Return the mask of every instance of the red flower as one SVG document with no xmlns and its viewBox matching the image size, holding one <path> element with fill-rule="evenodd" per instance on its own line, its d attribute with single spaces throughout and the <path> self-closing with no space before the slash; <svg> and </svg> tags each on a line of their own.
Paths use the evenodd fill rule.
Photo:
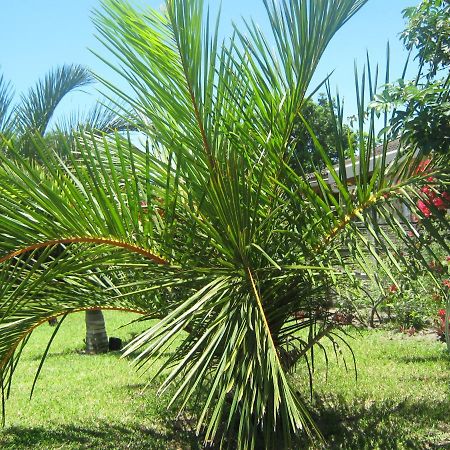
<svg viewBox="0 0 450 450">
<path fill-rule="evenodd" d="M 431 270 L 434 270 L 439 273 L 442 273 L 443 269 L 443 268 L 439 261 L 436 261 L 432 260 L 428 265 Z"/>
<path fill-rule="evenodd" d="M 442 197 L 444 204 L 445 202 L 445 209 L 446 209 L 450 208 L 450 192 L 446 191 L 445 191 L 441 193 L 441 199 Z"/>
<path fill-rule="evenodd" d="M 427 195 L 430 200 L 432 200 L 436 198 L 437 196 L 436 192 L 430 188 L 428 186 L 428 191 Z"/>
<path fill-rule="evenodd" d="M 437 198 L 433 198 L 432 202 L 435 207 L 441 210 L 445 210 L 446 208 L 446 206 L 444 202 L 441 197 L 435 197 Z"/>
<path fill-rule="evenodd" d="M 432 295 L 432 299 L 437 302 L 440 302 L 441 298 L 440 294 L 438 292 L 434 292 Z"/>
<path fill-rule="evenodd" d="M 438 316 L 442 318 L 445 318 L 446 312 L 446 310 L 444 309 L 440 309 L 438 312 Z"/>
<path fill-rule="evenodd" d="M 443 285 L 444 286 L 448 288 L 450 288 L 450 280 L 448 279 L 444 279 L 442 283 Z"/>
<path fill-rule="evenodd" d="M 450 255 L 446 256 L 446 261 L 449 262 L 450 262 Z"/>
<path fill-rule="evenodd" d="M 417 203 L 417 205 L 419 209 L 426 218 L 427 216 L 427 218 L 431 216 L 431 212 L 424 202 L 421 200 L 420 199 Z"/>
</svg>

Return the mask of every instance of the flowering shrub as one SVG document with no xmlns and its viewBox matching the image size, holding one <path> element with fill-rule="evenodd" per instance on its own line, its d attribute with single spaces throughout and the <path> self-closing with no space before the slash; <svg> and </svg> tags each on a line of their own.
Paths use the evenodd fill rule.
<svg viewBox="0 0 450 450">
<path fill-rule="evenodd" d="M 450 208 L 450 193 L 444 190 L 440 190 L 430 185 L 426 185 L 421 188 L 421 192 L 423 193 L 425 198 L 417 201 L 417 206 L 424 216 L 427 218 L 431 217 L 432 215 L 430 208 L 431 204 L 435 208 L 439 210 L 444 211 Z M 431 162 L 430 158 L 421 162 L 416 170 L 416 174 L 425 173 Z M 426 179 L 430 183 L 434 183 L 437 181 L 431 176 Z"/>
<path fill-rule="evenodd" d="M 442 311 L 446 306 L 450 292 L 450 255 L 443 255 L 438 248 L 432 247 L 434 258 L 427 263 L 431 273 L 418 277 L 412 277 L 407 269 L 398 274 L 398 284 L 387 284 L 383 301 L 379 303 L 383 320 L 380 322 L 390 322 L 403 332 L 411 335 L 423 328 L 436 326 L 439 337 L 444 340 L 445 321 L 436 320 L 436 309 Z M 421 231 L 420 236 L 422 241 L 419 250 L 423 250 L 426 256 L 426 249 L 431 245 Z M 408 260 L 411 264 L 415 262 Z"/>
<path fill-rule="evenodd" d="M 397 328 L 401 331 L 411 335 L 425 326 L 430 313 L 429 303 L 424 294 L 417 290 L 415 283 L 405 280 L 400 289 L 394 283 L 388 287 L 383 306 L 383 310 L 387 315 L 387 320 L 395 324 Z"/>
<path fill-rule="evenodd" d="M 364 286 L 363 295 L 359 295 L 351 301 L 352 311 L 358 321 L 371 327 L 388 323 L 410 335 L 423 328 L 433 328 L 436 323 L 436 311 L 446 306 L 450 293 L 450 255 L 444 254 L 441 246 L 434 243 L 434 237 L 427 231 L 426 224 L 444 218 L 450 209 L 450 194 L 445 184 L 441 184 L 433 175 L 430 158 L 419 163 L 414 173 L 425 176 L 424 184 L 420 189 L 419 195 L 414 200 L 420 212 L 414 211 L 417 215 L 412 214 L 410 223 L 405 228 L 405 248 L 399 247 L 392 254 L 399 264 L 393 265 L 387 257 L 384 263 L 390 267 L 395 280 L 386 278 L 372 284 L 370 282 Z M 448 222 L 442 225 L 438 227 L 438 234 L 443 241 L 450 242 Z M 428 261 L 429 272 L 420 271 L 419 261 Z M 409 255 L 406 248 L 414 248 L 415 255 Z M 379 291 L 380 284 L 384 287 L 383 292 Z M 450 220 L 450 214 L 446 217 Z"/>
<path fill-rule="evenodd" d="M 446 342 L 445 330 L 445 325 L 446 309 L 443 308 L 438 310 L 438 316 L 437 333 L 441 341 Z M 442 280 L 442 284 L 444 293 L 444 297 L 446 297 L 448 303 L 450 300 L 448 297 L 450 289 L 450 279 L 446 278 L 446 279 Z M 446 256 L 446 262 L 450 269 L 450 256 Z M 450 315 L 448 319 L 450 325 Z"/>
</svg>

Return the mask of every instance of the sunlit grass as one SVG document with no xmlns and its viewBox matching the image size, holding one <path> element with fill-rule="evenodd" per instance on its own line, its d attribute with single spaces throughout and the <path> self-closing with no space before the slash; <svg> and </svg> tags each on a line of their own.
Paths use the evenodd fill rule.
<svg viewBox="0 0 450 450">
<path fill-rule="evenodd" d="M 49 356 L 42 370 L 33 398 L 29 402 L 29 394 L 42 352 L 53 329 L 45 325 L 36 330 L 18 369 L 11 397 L 7 404 L 7 427 L 0 434 L 0 448 L 37 448 L 41 449 L 60 448 L 118 449 L 125 448 L 140 448 L 163 449 L 190 446 L 190 434 L 185 422 L 176 419 L 176 409 L 167 410 L 168 398 L 156 396 L 157 384 L 151 385 L 144 395 L 141 391 L 151 375 L 156 372 L 157 362 L 144 377 L 139 377 L 129 360 L 120 359 L 120 353 L 92 356 L 82 355 L 84 332 L 84 314 L 69 315 L 55 339 Z M 134 334 L 145 328 L 148 324 L 135 324 L 125 329 L 118 328 L 136 317 L 129 314 L 105 312 L 105 316 L 109 335 L 119 337 L 126 341 Z"/>
<path fill-rule="evenodd" d="M 169 396 L 157 397 L 157 380 L 144 394 L 141 389 L 156 370 L 158 362 L 144 376 L 139 377 L 129 360 L 121 359 L 118 353 L 96 356 L 83 356 L 84 314 L 76 314 L 67 318 L 55 340 L 38 382 L 33 399 L 29 402 L 29 393 L 42 352 L 53 329 L 45 325 L 36 330 L 17 371 L 11 398 L 7 405 L 7 427 L 0 432 L 0 449 L 81 449 L 187 449 L 200 447 L 193 431 L 194 423 L 188 413 L 178 419 L 176 407 L 167 408 Z M 445 345 L 429 339 L 410 338 L 384 332 L 373 331 L 355 335 L 351 342 L 358 364 L 358 381 L 351 369 L 352 361 L 347 351 L 348 373 L 341 361 L 338 366 L 331 357 L 327 381 L 325 376 L 324 361 L 320 354 L 316 355 L 314 410 L 322 430 L 328 441 L 326 448 L 358 449 L 427 448 L 450 445 L 450 360 L 445 351 Z M 120 330 L 119 326 L 133 319 L 134 315 L 105 312 L 109 335 L 119 337 L 126 341 L 149 324 L 138 323 Z M 300 367 L 295 379 L 306 392 L 307 377 Z"/>
</svg>

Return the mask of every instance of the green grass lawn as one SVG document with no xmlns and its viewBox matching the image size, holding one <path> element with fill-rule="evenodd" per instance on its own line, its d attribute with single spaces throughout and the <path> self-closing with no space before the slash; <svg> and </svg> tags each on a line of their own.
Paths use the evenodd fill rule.
<svg viewBox="0 0 450 450">
<path fill-rule="evenodd" d="M 86 356 L 82 354 L 84 331 L 84 314 L 75 314 L 67 318 L 54 342 L 38 382 L 33 399 L 29 402 L 29 393 L 40 356 L 53 329 L 45 325 L 35 331 L 17 373 L 11 398 L 7 404 L 7 425 L 0 433 L 0 449 L 191 449 L 200 448 L 195 434 L 192 414 L 187 413 L 178 419 L 176 407 L 167 408 L 169 398 L 156 396 L 157 382 L 152 384 L 143 394 L 142 390 L 156 366 L 141 378 L 129 362 L 116 353 L 98 356 Z M 445 345 L 428 339 L 411 338 L 379 331 L 357 333 L 351 343 L 358 362 L 358 382 L 351 370 L 347 373 L 342 363 L 330 362 L 327 381 L 324 374 L 324 361 L 317 357 L 316 387 L 313 403 L 314 413 L 327 440 L 326 449 L 401 449 L 450 448 L 450 360 L 445 351 Z M 129 340 L 132 334 L 144 328 L 145 324 L 136 324 L 128 328 L 119 329 L 120 325 L 132 319 L 133 315 L 109 312 L 105 313 L 109 335 Z M 300 367 L 296 378 L 300 387 L 307 391 L 305 374 Z M 306 442 L 299 442 L 297 446 L 306 446 Z M 352 361 L 347 354 L 347 363 Z"/>
<path fill-rule="evenodd" d="M 384 331 L 365 331 L 350 341 L 357 363 L 357 382 L 354 373 L 351 369 L 347 372 L 343 364 L 330 363 L 327 382 L 323 362 L 318 364 L 319 367 L 315 376 L 315 389 L 314 400 L 317 419 L 327 440 L 326 449 L 407 449 L 450 448 L 450 360 L 445 344 L 434 341 L 432 337 L 409 337 L 399 333 L 391 333 Z M 353 360 L 347 354 L 347 364 L 350 368 Z M 299 376 L 299 384 L 304 385 L 301 380 Z"/>
</svg>

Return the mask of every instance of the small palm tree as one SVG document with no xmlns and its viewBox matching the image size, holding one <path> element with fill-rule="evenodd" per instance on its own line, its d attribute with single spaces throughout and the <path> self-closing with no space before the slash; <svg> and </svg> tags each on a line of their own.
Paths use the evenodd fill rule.
<svg viewBox="0 0 450 450">
<path fill-rule="evenodd" d="M 21 141 L 22 154 L 33 157 L 32 150 L 29 145 L 30 134 L 35 133 L 44 136 L 58 106 L 67 95 L 76 90 L 91 85 L 95 80 L 87 69 L 79 65 L 64 65 L 51 71 L 25 94 L 23 94 L 17 104 L 13 102 L 13 98 L 11 85 L 1 75 L 0 82 L 0 132 L 4 135 Z"/>
<path fill-rule="evenodd" d="M 268 39 L 253 22 L 246 22 L 245 31 L 236 27 L 231 40 L 220 44 L 218 24 L 204 17 L 202 0 L 167 0 L 165 11 L 138 12 L 120 0 L 106 0 L 95 21 L 106 47 L 122 62 L 117 69 L 135 92 L 133 97 L 104 82 L 137 113 L 133 125 L 148 136 L 146 152 L 139 152 L 125 135 L 103 136 L 88 132 L 78 134 L 65 161 L 46 144 L 45 139 L 34 136 L 33 144 L 42 162 L 38 168 L 21 156 L 14 143 L 4 142 L 13 160 L 0 155 L 0 380 L 5 394 L 30 332 L 51 316 L 101 308 L 133 311 L 155 321 L 128 345 L 125 355 L 134 354 L 138 367 L 144 370 L 157 357 L 165 358 L 160 371 L 165 377 L 161 392 L 176 384 L 175 397 L 183 408 L 194 398 L 201 403 L 198 427 L 206 442 L 224 443 L 233 448 L 287 448 L 301 429 L 313 436 L 320 434 L 309 414 L 304 393 L 299 391 L 291 376 L 294 368 L 314 365 L 313 352 L 327 339 L 336 347 L 346 341 L 329 309 L 334 297 L 345 296 L 358 266 L 376 278 L 369 270 L 374 262 L 396 284 L 395 268 L 402 270 L 403 256 L 396 251 L 399 241 L 412 252 L 417 251 L 407 234 L 416 228 L 403 214 L 404 205 L 423 218 L 415 203 L 426 178 L 432 175 L 436 185 L 448 182 L 449 171 L 442 158 L 433 158 L 427 175 L 415 171 L 421 156 L 404 149 L 388 167 L 385 151 L 376 159 L 373 121 L 368 133 L 363 133 L 363 107 L 356 150 L 349 148 L 355 176 L 354 188 L 348 187 L 344 153 L 339 146 L 339 165 L 334 167 L 318 140 L 313 139 L 335 186 L 314 172 L 315 188 L 303 173 L 290 167 L 290 158 L 296 147 L 291 133 L 306 101 L 309 84 L 325 48 L 338 29 L 362 7 L 365 0 L 334 0 L 264 1 L 273 34 Z M 435 221 L 423 220 L 423 225 L 445 246 L 438 230 L 439 210 Z M 341 113 L 336 118 L 336 142 L 342 142 Z M 182 341 L 176 348 L 171 347 L 175 337 Z M 63 244 L 63 250 L 55 255 L 53 248 Z"/>
<path fill-rule="evenodd" d="M 64 141 L 62 147 L 59 138 L 62 134 L 68 136 L 81 127 L 87 128 L 100 132 L 107 133 L 128 128 L 128 121 L 123 120 L 107 106 L 97 103 L 91 110 L 84 114 L 74 113 L 59 119 L 56 124 L 57 134 L 48 128 L 58 106 L 67 95 L 75 91 L 92 85 L 96 80 L 88 69 L 80 65 L 71 64 L 59 67 L 51 71 L 31 89 L 27 93 L 22 95 L 18 103 L 14 105 L 11 85 L 1 75 L 0 80 L 0 132 L 4 137 L 15 141 L 15 147 L 21 156 L 25 156 L 36 163 L 37 153 L 32 141 L 35 136 L 45 136 L 46 144 L 62 154 L 71 148 Z M 102 353 L 108 351 L 108 339 L 105 326 L 105 322 L 101 310 L 86 311 L 86 352 L 91 353 Z"/>
</svg>

